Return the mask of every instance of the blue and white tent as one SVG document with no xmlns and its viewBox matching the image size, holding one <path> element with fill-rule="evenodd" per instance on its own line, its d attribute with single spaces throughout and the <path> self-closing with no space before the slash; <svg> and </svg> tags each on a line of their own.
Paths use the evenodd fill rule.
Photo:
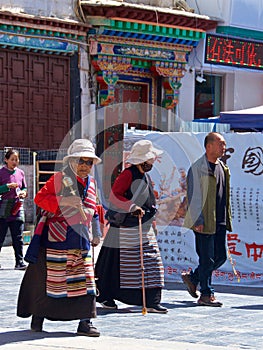
<svg viewBox="0 0 263 350">
<path fill-rule="evenodd" d="M 220 123 L 229 123 L 231 127 L 231 129 L 246 130 L 253 131 L 263 131 L 263 105 L 256 107 L 247 109 L 239 110 L 234 111 L 220 112 Z"/>
</svg>

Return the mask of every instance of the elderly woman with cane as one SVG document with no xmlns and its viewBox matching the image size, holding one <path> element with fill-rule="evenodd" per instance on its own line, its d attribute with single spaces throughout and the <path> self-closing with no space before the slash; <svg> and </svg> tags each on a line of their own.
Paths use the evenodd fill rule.
<svg viewBox="0 0 263 350">
<path fill-rule="evenodd" d="M 95 180 L 90 174 L 93 165 L 102 161 L 95 154 L 94 148 L 91 142 L 85 139 L 76 139 L 68 149 L 68 155 L 63 159 L 64 163 L 63 171 L 55 173 L 38 192 L 35 198 L 35 202 L 41 209 L 41 217 L 35 230 L 34 235 L 26 254 L 25 259 L 29 264 L 20 288 L 17 310 L 18 317 L 28 317 L 32 315 L 31 330 L 41 332 L 44 318 L 54 321 L 80 320 L 76 334 L 94 337 L 98 337 L 100 333 L 89 319 L 96 317 L 96 289 L 92 259 L 89 253 L 90 245 L 95 246 L 99 244 L 101 235 L 99 221 L 96 206 L 96 197 Z"/>
<path fill-rule="evenodd" d="M 153 228 L 156 211 L 156 204 L 151 179 L 147 173 L 151 170 L 154 162 L 163 152 L 153 146 L 150 140 L 140 140 L 134 144 L 126 162 L 132 165 L 125 169 L 114 182 L 109 198 L 110 208 L 105 215 L 110 223 L 110 228 L 106 236 L 98 257 L 95 269 L 97 279 L 97 287 L 100 293 L 96 300 L 106 309 L 117 309 L 115 299 L 126 304 L 143 306 L 143 315 L 147 312 L 160 313 L 167 313 L 167 309 L 160 305 L 162 288 L 164 284 L 164 270 L 157 242 Z"/>
</svg>

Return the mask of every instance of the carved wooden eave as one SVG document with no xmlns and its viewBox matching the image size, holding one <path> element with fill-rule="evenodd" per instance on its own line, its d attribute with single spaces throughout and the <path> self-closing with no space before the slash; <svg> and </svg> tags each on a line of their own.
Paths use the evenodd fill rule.
<svg viewBox="0 0 263 350">
<path fill-rule="evenodd" d="M 71 20 L 64 20 L 56 18 L 37 16 L 23 14 L 5 11 L 0 12 L 0 47 L 2 48 L 17 49 L 36 52 L 40 52 L 69 55 L 78 50 L 78 46 L 82 43 L 86 44 L 87 34 L 91 26 L 89 24 Z"/>
<path fill-rule="evenodd" d="M 195 13 L 178 10 L 173 9 L 140 4 L 136 4 L 124 2 L 103 0 L 80 0 L 79 3 L 85 16 L 97 16 L 109 18 L 113 17 L 124 18 L 132 20 L 136 20 L 155 23 L 156 24 L 160 24 L 189 27 L 206 31 L 216 28 L 219 19 L 213 19 L 208 16 L 196 14 Z"/>
</svg>

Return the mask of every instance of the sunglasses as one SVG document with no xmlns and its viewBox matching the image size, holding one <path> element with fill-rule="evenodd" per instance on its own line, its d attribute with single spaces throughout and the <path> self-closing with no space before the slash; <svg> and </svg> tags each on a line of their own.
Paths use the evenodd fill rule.
<svg viewBox="0 0 263 350">
<path fill-rule="evenodd" d="M 82 159 L 77 159 L 79 160 L 75 160 L 75 163 L 79 165 L 83 165 L 84 164 L 88 166 L 92 166 L 93 164 L 93 160 L 88 160 L 86 161 Z"/>
</svg>

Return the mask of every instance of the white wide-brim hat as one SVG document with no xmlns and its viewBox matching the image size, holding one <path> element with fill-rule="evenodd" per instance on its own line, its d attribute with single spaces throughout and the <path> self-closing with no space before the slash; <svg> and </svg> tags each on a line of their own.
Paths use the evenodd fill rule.
<svg viewBox="0 0 263 350">
<path fill-rule="evenodd" d="M 67 157 L 66 155 L 63 159 L 63 163 L 67 161 L 71 158 L 92 158 L 95 165 L 101 162 L 101 160 L 95 153 L 95 149 L 91 141 L 86 139 L 77 139 L 73 141 L 73 142 L 69 147 L 67 151 Z"/>
<path fill-rule="evenodd" d="M 140 140 L 135 143 L 132 147 L 131 151 L 127 159 L 126 158 L 126 163 L 134 164 L 135 165 L 148 161 L 146 160 L 155 159 L 163 153 L 163 151 L 154 147 L 151 141 L 147 140 Z"/>
</svg>

